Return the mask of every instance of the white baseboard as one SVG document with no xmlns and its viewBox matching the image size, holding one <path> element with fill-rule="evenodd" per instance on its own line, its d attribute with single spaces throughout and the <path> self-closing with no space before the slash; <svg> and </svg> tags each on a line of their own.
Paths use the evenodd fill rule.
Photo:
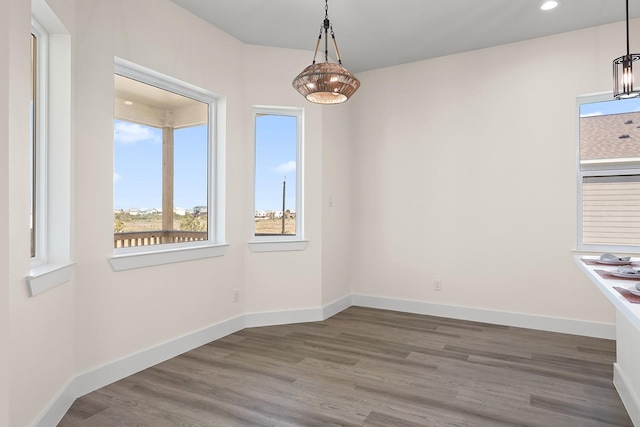
<svg viewBox="0 0 640 427">
<path fill-rule="evenodd" d="M 640 426 L 640 403 L 634 391 L 630 386 L 619 364 L 614 362 L 614 373 L 613 382 L 624 405 L 632 421 L 635 426 Z"/>
<path fill-rule="evenodd" d="M 615 340 L 616 336 L 615 324 L 609 324 L 581 321 L 570 319 L 548 317 L 459 306 L 444 305 L 418 301 L 397 299 L 355 294 L 351 296 L 353 305 L 358 306 L 383 309 L 450 318 L 539 330 Z"/>
<path fill-rule="evenodd" d="M 603 338 L 615 339 L 615 325 L 604 324 L 488 310 L 363 295 L 349 295 L 318 308 L 245 314 L 237 317 L 158 345 L 80 374 L 70 380 L 56 396 L 40 418 L 34 423 L 34 427 L 48 427 L 57 425 L 73 403 L 75 399 L 114 382 L 198 347 L 248 327 L 252 327 L 322 321 L 353 305 L 481 322 Z M 637 402 L 634 396 L 631 401 Z"/>
<path fill-rule="evenodd" d="M 322 320 L 322 308 L 310 308 L 310 309 L 288 310 L 269 312 L 251 313 L 245 314 L 245 326 L 250 327 L 273 326 L 278 325 L 320 321 Z"/>
<path fill-rule="evenodd" d="M 34 423 L 34 427 L 49 427 L 57 425 L 64 415 L 68 411 L 75 399 L 107 385 L 198 347 L 238 331 L 245 328 L 244 315 L 225 321 L 161 344 L 77 375 L 65 385 L 39 419 Z"/>
<path fill-rule="evenodd" d="M 67 383 L 52 400 L 52 401 L 48 407 L 33 425 L 35 427 L 47 427 L 56 426 L 67 412 L 77 397 L 74 391 L 74 385 L 75 379 L 73 379 Z"/>
<path fill-rule="evenodd" d="M 334 301 L 326 305 L 322 309 L 322 320 L 325 320 L 331 317 L 348 308 L 352 305 L 352 297 L 353 296 L 349 295 Z"/>
<path fill-rule="evenodd" d="M 349 295 L 334 301 L 322 307 L 317 308 L 294 310 L 287 310 L 271 312 L 251 313 L 245 314 L 245 327 L 273 326 L 278 325 L 320 321 L 325 320 L 351 306 L 351 296 Z"/>
</svg>

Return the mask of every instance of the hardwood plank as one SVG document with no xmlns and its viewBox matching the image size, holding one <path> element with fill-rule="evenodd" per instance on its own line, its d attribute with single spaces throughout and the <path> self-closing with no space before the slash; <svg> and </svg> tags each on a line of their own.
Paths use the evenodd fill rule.
<svg viewBox="0 0 640 427">
<path fill-rule="evenodd" d="M 59 425 L 65 427 L 148 426 L 373 426 L 518 426 L 563 427 L 632 426 L 631 422 L 612 383 L 615 342 L 606 340 L 359 307 L 352 307 L 325 321 L 246 329 L 188 352 L 77 399 Z"/>
</svg>

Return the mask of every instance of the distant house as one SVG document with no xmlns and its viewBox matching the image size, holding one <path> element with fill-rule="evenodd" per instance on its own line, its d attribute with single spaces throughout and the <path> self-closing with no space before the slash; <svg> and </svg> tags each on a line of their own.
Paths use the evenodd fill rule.
<svg viewBox="0 0 640 427">
<path fill-rule="evenodd" d="M 174 212 L 176 215 L 180 215 L 182 216 L 186 215 L 187 212 L 186 209 L 178 207 L 176 207 L 174 208 Z"/>
<path fill-rule="evenodd" d="M 193 213 L 196 214 L 207 214 L 208 212 L 208 207 L 206 206 L 195 206 L 193 209 Z"/>
<path fill-rule="evenodd" d="M 267 219 L 268 217 L 268 215 L 266 211 L 256 211 L 254 217 L 256 219 Z"/>
<path fill-rule="evenodd" d="M 140 209 L 135 208 L 127 210 L 127 213 L 133 216 L 136 216 L 141 214 L 141 213 Z"/>
</svg>

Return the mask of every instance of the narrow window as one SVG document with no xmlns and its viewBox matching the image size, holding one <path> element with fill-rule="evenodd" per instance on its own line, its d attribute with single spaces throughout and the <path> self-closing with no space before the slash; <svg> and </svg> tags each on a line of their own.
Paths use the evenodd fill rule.
<svg viewBox="0 0 640 427">
<path fill-rule="evenodd" d="M 71 149 L 72 142 L 71 121 L 71 38 L 65 28 L 44 0 L 31 0 L 31 20 L 30 115 L 29 161 L 30 189 L 29 219 L 30 227 L 30 263 L 29 274 L 26 278 L 29 294 L 35 296 L 68 281 L 73 270 L 73 263 L 69 260 L 72 249 L 71 234 Z"/>
<path fill-rule="evenodd" d="M 48 262 L 47 245 L 48 238 L 47 221 L 48 210 L 47 201 L 48 169 L 47 165 L 48 137 L 47 116 L 48 84 L 48 33 L 33 19 L 31 36 L 30 99 L 30 207 L 29 215 L 30 221 L 30 254 L 32 267 L 44 265 Z"/>
<path fill-rule="evenodd" d="M 30 207 L 30 255 L 33 259 L 36 255 L 36 224 L 37 218 L 36 214 L 37 198 L 37 190 L 36 186 L 37 180 L 36 174 L 37 166 L 36 149 L 37 143 L 36 127 L 35 123 L 37 119 L 36 113 L 37 107 L 37 72 L 38 68 L 37 45 L 38 41 L 36 35 L 31 33 L 31 65 L 30 69 L 31 73 L 30 114 Z"/>
<path fill-rule="evenodd" d="M 255 189 L 254 238 L 258 240 L 302 240 L 301 165 L 301 129 L 302 111 L 297 109 L 254 108 L 255 124 Z"/>
</svg>

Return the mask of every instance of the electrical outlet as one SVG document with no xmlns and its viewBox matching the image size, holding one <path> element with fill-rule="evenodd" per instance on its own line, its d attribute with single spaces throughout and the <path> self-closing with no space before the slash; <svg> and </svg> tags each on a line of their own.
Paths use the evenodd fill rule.
<svg viewBox="0 0 640 427">
<path fill-rule="evenodd" d="M 434 283 L 434 290 L 437 291 L 442 291 L 442 281 L 438 280 L 437 279 Z"/>
<path fill-rule="evenodd" d="M 233 292 L 233 302 L 235 303 L 239 302 L 239 291 L 238 289 L 234 289 Z"/>
</svg>

